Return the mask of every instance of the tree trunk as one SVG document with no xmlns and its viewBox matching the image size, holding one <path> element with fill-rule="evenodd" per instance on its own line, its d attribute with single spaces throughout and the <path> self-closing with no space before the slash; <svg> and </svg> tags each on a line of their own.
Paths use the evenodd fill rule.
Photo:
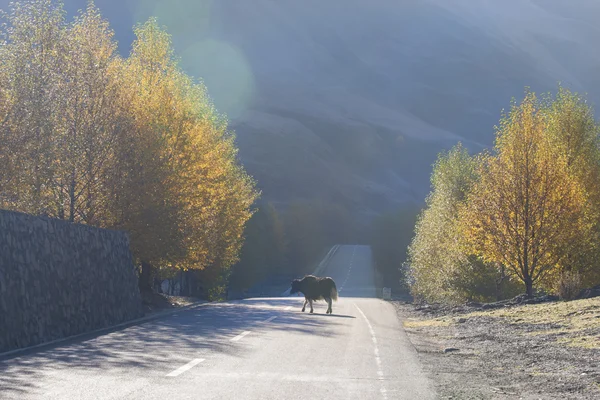
<svg viewBox="0 0 600 400">
<path fill-rule="evenodd" d="M 502 300 L 503 298 L 503 290 L 502 285 L 503 281 L 504 280 L 500 279 L 496 281 L 496 300 L 497 302 Z"/>
<path fill-rule="evenodd" d="M 527 297 L 533 297 L 533 282 L 531 278 L 532 277 L 526 277 L 526 278 L 524 281 L 526 288 L 526 293 Z"/>
<path fill-rule="evenodd" d="M 504 265 L 500 265 L 499 270 L 500 268 L 500 274 L 499 278 L 496 279 L 496 301 L 500 301 L 504 299 L 504 283 L 507 277 Z"/>
<path fill-rule="evenodd" d="M 153 266 L 149 263 L 145 261 L 142 261 L 141 266 L 141 273 L 139 279 L 139 287 L 140 291 L 145 292 L 151 292 L 152 290 L 153 279 L 154 273 Z"/>
<path fill-rule="evenodd" d="M 69 216 L 69 222 L 73 223 L 75 218 L 75 184 L 76 186 L 75 179 L 75 172 L 73 171 L 71 175 L 71 180 L 69 188 L 69 197 L 70 201 Z"/>
<path fill-rule="evenodd" d="M 179 296 L 183 296 L 184 294 L 184 273 L 183 269 L 180 269 L 179 274 Z"/>
</svg>

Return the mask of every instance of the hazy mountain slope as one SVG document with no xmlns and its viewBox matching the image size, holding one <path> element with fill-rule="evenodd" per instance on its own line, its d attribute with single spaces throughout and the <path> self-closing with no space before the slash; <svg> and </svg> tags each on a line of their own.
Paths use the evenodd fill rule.
<svg viewBox="0 0 600 400">
<path fill-rule="evenodd" d="M 438 151 L 462 140 L 474 151 L 493 142 L 493 126 L 512 97 L 520 97 L 526 85 L 537 91 L 554 90 L 558 81 L 578 91 L 588 92 L 593 102 L 600 97 L 600 31 L 596 22 L 600 16 L 600 2 L 593 0 L 326 0 L 223 0 L 207 1 L 185 0 L 128 0 L 124 2 L 96 1 L 115 28 L 122 53 L 126 53 L 132 38 L 130 25 L 153 14 L 172 31 L 184 67 L 194 75 L 203 77 L 219 109 L 228 113 L 237 132 L 243 162 L 258 181 L 266 199 L 285 203 L 294 199 L 318 197 L 343 202 L 363 212 L 379 211 L 407 201 L 421 201 L 427 192 L 430 167 Z M 84 1 L 67 1 L 70 14 Z"/>
</svg>

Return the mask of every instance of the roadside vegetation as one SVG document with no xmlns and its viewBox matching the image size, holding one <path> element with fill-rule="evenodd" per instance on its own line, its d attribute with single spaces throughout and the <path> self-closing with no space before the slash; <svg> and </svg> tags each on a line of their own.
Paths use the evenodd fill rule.
<svg viewBox="0 0 600 400">
<path fill-rule="evenodd" d="M 529 297 L 539 293 L 555 294 L 566 300 L 576 298 L 583 288 L 600 284 L 600 187 L 599 183 L 600 165 L 599 126 L 594 119 L 593 110 L 583 97 L 561 87 L 556 96 L 545 95 L 540 98 L 527 90 L 523 102 L 513 103 L 496 128 L 496 140 L 492 151 L 472 156 L 460 144 L 439 156 L 432 173 L 432 190 L 418 219 L 410 248 L 407 280 L 414 298 L 428 302 L 455 303 L 467 301 L 498 301 L 525 292 Z"/>
<path fill-rule="evenodd" d="M 3 17 L 0 77 L 0 208 L 129 232 L 132 251 L 140 273 L 140 287 L 148 303 L 165 302 L 150 293 L 162 290 L 161 283 L 166 280 L 178 295 L 224 298 L 228 286 L 243 290 L 272 274 L 303 274 L 326 247 L 351 240 L 355 231 L 350 214 L 344 206 L 308 199 L 278 207 L 258 202 L 259 194 L 254 181 L 244 170 L 238 159 L 234 133 L 229 129 L 227 117 L 216 110 L 204 85 L 186 74 L 179 65 L 169 34 L 154 18 L 134 27 L 135 38 L 128 57 L 119 56 L 111 27 L 92 2 L 71 21 L 67 21 L 62 2 L 52 0 L 31 0 L 12 3 Z"/>
<path fill-rule="evenodd" d="M 253 212 L 252 206 L 259 194 L 252 179 L 238 162 L 234 134 L 229 129 L 226 117 L 215 110 L 205 87 L 182 71 L 174 54 L 169 34 L 152 19 L 135 27 L 135 38 L 129 57 L 118 56 L 112 30 L 92 2 L 71 22 L 66 21 L 62 3 L 49 0 L 33 0 L 11 4 L 2 29 L 4 40 L 0 50 L 0 208 L 47 216 L 105 228 L 123 230 L 129 232 L 132 251 L 141 269 L 140 289 L 150 290 L 158 271 L 199 271 L 205 294 L 214 297 L 222 293 L 230 268 L 238 259 L 243 240 L 243 229 Z"/>
<path fill-rule="evenodd" d="M 487 304 L 481 305 L 474 304 L 457 306 L 443 305 L 426 305 L 418 306 L 396 303 L 397 310 L 404 321 L 404 326 L 426 370 L 436 377 L 434 383 L 441 399 L 511 399 L 515 398 L 550 399 L 597 399 L 600 393 L 600 297 L 590 299 L 532 304 L 504 304 L 498 308 L 486 309 Z"/>
<path fill-rule="evenodd" d="M 546 302 L 539 304 L 524 304 L 517 306 L 506 306 L 491 310 L 486 310 L 476 306 L 452 309 L 420 309 L 421 311 L 428 310 L 433 314 L 438 313 L 442 315 L 431 318 L 425 317 L 426 313 L 420 318 L 413 318 L 405 321 L 404 325 L 408 328 L 443 327 L 466 323 L 470 320 L 488 319 L 514 328 L 518 336 L 527 339 L 533 336 L 543 338 L 544 340 L 573 347 L 596 349 L 600 346 L 600 298 L 593 298 L 563 302 Z"/>
</svg>

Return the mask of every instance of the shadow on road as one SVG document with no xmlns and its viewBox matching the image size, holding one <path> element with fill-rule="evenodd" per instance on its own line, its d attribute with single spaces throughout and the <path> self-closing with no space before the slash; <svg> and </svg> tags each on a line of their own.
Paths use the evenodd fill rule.
<svg viewBox="0 0 600 400">
<path fill-rule="evenodd" d="M 306 313 L 299 312 L 304 298 L 282 298 L 274 299 L 261 298 L 214 304 L 178 312 L 174 315 L 103 335 L 72 341 L 34 353 L 0 361 L 0 393 L 16 398 L 26 394 L 43 395 L 42 378 L 53 379 L 49 376 L 63 369 L 75 369 L 87 372 L 96 371 L 117 376 L 131 372 L 131 368 L 153 371 L 161 376 L 171 370 L 174 363 L 186 363 L 190 354 L 200 355 L 209 351 L 223 353 L 233 357 L 244 357 L 249 348 L 240 342 L 230 342 L 231 338 L 246 330 L 256 333 L 281 330 L 303 334 L 330 337 L 336 336 L 335 325 L 341 323 L 332 318 L 308 318 Z M 273 316 L 278 317 L 271 323 L 263 322 Z M 351 318 L 350 316 L 332 315 L 326 317 Z M 293 309 L 285 310 L 290 305 Z"/>
<path fill-rule="evenodd" d="M 310 314 L 310 313 L 307 315 L 314 316 L 324 317 L 331 318 L 348 318 L 355 319 L 356 317 L 350 315 L 334 314 L 320 314 L 316 313 Z"/>
</svg>

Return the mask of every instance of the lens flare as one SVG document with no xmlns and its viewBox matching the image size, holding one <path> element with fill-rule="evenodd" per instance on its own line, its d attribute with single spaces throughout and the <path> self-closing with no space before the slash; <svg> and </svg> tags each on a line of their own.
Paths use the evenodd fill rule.
<svg viewBox="0 0 600 400">
<path fill-rule="evenodd" d="M 214 103 L 219 110 L 228 114 L 229 118 L 235 118 L 241 115 L 247 107 L 254 90 L 254 81 L 252 72 L 242 52 L 235 47 L 225 42 L 211 39 L 207 39 L 189 46 L 182 54 L 182 67 L 193 76 L 202 78 Z"/>
<path fill-rule="evenodd" d="M 250 66 L 243 53 L 236 45 L 225 40 L 218 35 L 220 25 L 219 14 L 215 12 L 212 0 L 138 0 L 136 8 L 136 21 L 142 22 L 151 16 L 156 17 L 160 25 L 164 25 L 172 36 L 176 53 L 180 55 L 181 66 L 189 74 L 203 81 L 217 109 L 234 119 L 242 114 L 248 106 L 254 91 L 254 77 Z"/>
</svg>

